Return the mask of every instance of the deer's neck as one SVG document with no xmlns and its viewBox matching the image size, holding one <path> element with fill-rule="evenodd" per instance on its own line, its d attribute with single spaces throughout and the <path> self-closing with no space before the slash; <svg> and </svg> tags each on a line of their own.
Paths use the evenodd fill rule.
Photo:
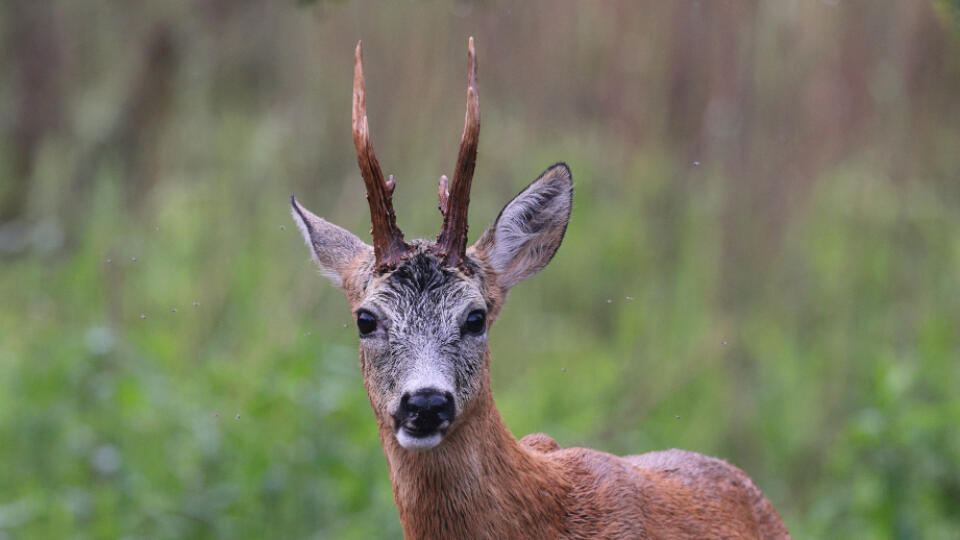
<svg viewBox="0 0 960 540">
<path fill-rule="evenodd" d="M 501 538 L 536 537 L 558 537 L 563 535 L 564 501 L 569 488 L 560 469 L 541 455 L 522 447 L 505 426 L 494 404 L 489 390 L 485 388 L 475 409 L 465 413 L 459 426 L 435 449 L 425 452 L 407 451 L 400 446 L 390 430 L 381 426 L 381 434 L 401 523 L 407 538 L 459 538 L 478 537 Z"/>
</svg>

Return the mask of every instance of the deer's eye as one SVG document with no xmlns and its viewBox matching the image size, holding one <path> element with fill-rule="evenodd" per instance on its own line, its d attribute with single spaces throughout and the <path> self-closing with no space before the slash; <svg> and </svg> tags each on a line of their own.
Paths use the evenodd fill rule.
<svg viewBox="0 0 960 540">
<path fill-rule="evenodd" d="M 361 336 L 366 336 L 376 330 L 377 326 L 377 321 L 375 316 L 367 310 L 359 310 L 357 314 L 357 326 Z"/>
<path fill-rule="evenodd" d="M 461 328 L 462 334 L 470 334 L 477 335 L 482 334 L 485 328 L 486 313 L 482 310 L 473 310 L 467 317 Z"/>
</svg>

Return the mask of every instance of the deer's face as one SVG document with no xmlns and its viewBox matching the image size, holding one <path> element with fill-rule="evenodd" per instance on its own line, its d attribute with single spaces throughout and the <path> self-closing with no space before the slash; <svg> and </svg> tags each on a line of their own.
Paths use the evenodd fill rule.
<svg viewBox="0 0 960 540">
<path fill-rule="evenodd" d="M 456 422 L 488 380 L 488 364 L 487 327 L 497 306 L 496 296 L 485 281 L 486 275 L 481 265 L 468 259 L 468 271 L 447 267 L 426 243 L 414 242 L 414 251 L 397 269 L 383 276 L 369 274 L 363 281 L 367 285 L 357 292 L 353 311 L 359 336 L 361 366 L 371 402 L 380 423 L 391 431 L 403 447 L 410 449 L 427 449 L 437 445 Z"/>
<path fill-rule="evenodd" d="M 393 436 L 404 449 L 424 451 L 435 447 L 465 419 L 478 395 L 489 388 L 487 327 L 492 323 L 509 288 L 539 271 L 550 261 L 560 244 L 569 219 L 572 200 L 572 178 L 565 163 L 552 166 L 511 201 L 472 247 L 467 248 L 467 212 L 479 132 L 479 107 L 476 89 L 476 64 L 472 38 L 469 44 L 469 73 L 465 125 L 452 186 L 441 176 L 438 196 L 445 222 L 436 243 L 423 240 L 406 242 L 395 221 L 391 199 L 395 184 L 392 177 L 385 181 L 373 152 L 365 110 L 365 95 L 360 44 L 356 49 L 353 114 L 354 140 L 371 210 L 373 246 L 368 245 L 351 233 L 312 214 L 292 199 L 292 213 L 319 268 L 348 295 L 359 333 L 361 366 L 368 394 L 383 436 Z"/>
<path fill-rule="evenodd" d="M 350 302 L 359 335 L 361 369 L 368 394 L 381 428 L 390 431 L 404 449 L 425 450 L 435 447 L 458 425 L 458 420 L 489 382 L 487 332 L 511 287 L 542 269 L 557 251 L 570 216 L 572 185 L 569 169 L 561 163 L 549 169 L 508 204 L 456 267 L 436 253 L 436 244 L 422 240 L 413 241 L 406 256 L 394 269 L 378 271 L 374 249 L 347 231 L 316 216 L 294 201 L 293 214 L 321 271 L 345 291 Z"/>
</svg>

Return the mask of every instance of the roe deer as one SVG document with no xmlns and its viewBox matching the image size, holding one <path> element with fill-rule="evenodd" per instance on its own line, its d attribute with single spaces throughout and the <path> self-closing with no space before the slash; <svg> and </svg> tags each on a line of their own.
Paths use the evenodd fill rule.
<svg viewBox="0 0 960 540">
<path fill-rule="evenodd" d="M 351 233 L 312 214 L 291 197 L 292 213 L 319 268 L 347 294 L 359 332 L 359 357 L 364 383 L 376 418 L 404 534 L 408 538 L 581 539 L 598 538 L 790 538 L 776 511 L 743 471 L 723 461 L 679 449 L 622 457 L 582 448 L 563 449 L 545 434 L 534 434 L 517 441 L 506 428 L 495 406 L 490 387 L 490 353 L 486 332 L 496 318 L 511 287 L 541 270 L 551 259 L 562 241 L 572 207 L 572 177 L 565 163 L 554 164 L 510 202 L 474 245 L 467 247 L 467 209 L 478 144 L 479 118 L 475 55 L 472 37 L 467 48 L 469 69 L 465 125 L 452 182 L 441 176 L 438 199 L 444 222 L 436 242 L 424 240 L 405 241 L 392 209 L 393 176 L 385 180 L 372 148 L 366 114 L 361 44 L 356 46 L 353 98 L 353 135 L 372 219 L 372 248 Z"/>
</svg>

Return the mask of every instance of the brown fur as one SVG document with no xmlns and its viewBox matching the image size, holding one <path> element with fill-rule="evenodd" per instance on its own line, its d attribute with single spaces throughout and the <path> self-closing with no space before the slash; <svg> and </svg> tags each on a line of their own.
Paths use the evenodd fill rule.
<svg viewBox="0 0 960 540">
<path fill-rule="evenodd" d="M 489 383 L 489 350 L 486 355 L 481 395 L 459 416 L 441 445 L 427 452 L 409 451 L 398 445 L 390 419 L 377 412 L 379 432 L 405 537 L 409 539 L 487 538 L 574 539 L 661 539 L 704 538 L 787 539 L 791 538 L 775 510 L 743 471 L 721 460 L 682 450 L 669 450 L 634 456 L 619 457 L 585 448 L 562 448 L 545 434 L 530 434 L 518 442 L 506 428 L 493 401 Z M 483 289 L 494 317 L 506 298 L 506 290 L 493 286 Z M 382 410 L 375 401 L 374 388 L 366 387 L 375 411 Z M 475 249 L 469 254 L 477 261 L 484 261 L 483 250 Z M 366 382 L 368 366 L 361 351 L 361 365 Z M 483 264 L 481 275 L 491 275 L 489 265 Z M 351 299 L 361 296 L 347 292 Z"/>
<path fill-rule="evenodd" d="M 384 337 L 361 339 L 360 360 L 364 383 L 375 414 L 405 537 L 412 539 L 512 538 L 563 539 L 791 538 L 773 508 L 743 471 L 723 461 L 678 449 L 621 458 L 585 448 L 563 448 L 544 434 L 533 434 L 518 441 L 508 432 L 495 406 L 490 387 L 490 354 L 485 335 L 462 339 L 452 351 L 428 359 L 462 370 L 464 382 L 453 388 L 459 414 L 430 449 L 401 446 L 390 400 L 400 401 L 396 384 L 398 365 L 383 362 L 407 358 L 412 347 L 422 347 L 422 327 L 398 324 L 412 317 L 428 317 L 413 322 L 442 324 L 459 299 L 458 311 L 483 297 L 489 324 L 493 324 L 511 287 L 545 267 L 562 240 L 571 209 L 572 183 L 568 167 L 560 163 L 552 167 L 507 205 L 495 222 L 467 252 L 463 263 L 437 271 L 438 260 L 431 243 L 418 239 L 409 244 L 404 267 L 383 271 L 372 249 L 350 233 L 310 213 L 293 200 L 293 214 L 322 271 L 344 289 L 355 314 L 364 306 L 376 309 L 371 299 L 379 293 L 394 301 L 392 314 L 382 306 L 384 320 L 394 323 L 396 349 Z"/>
<path fill-rule="evenodd" d="M 672 450 L 622 458 L 584 448 L 561 449 L 551 438 L 541 434 L 529 435 L 519 442 L 506 429 L 487 390 L 483 399 L 437 449 L 427 452 L 408 452 L 398 445 L 389 426 L 380 425 L 380 434 L 387 460 L 396 503 L 406 539 L 490 538 L 585 539 L 592 538 L 631 539 L 724 538 L 786 539 L 791 538 L 771 505 L 743 472 L 723 461 L 686 451 Z"/>
<path fill-rule="evenodd" d="M 376 416 L 404 535 L 411 539 L 486 538 L 576 539 L 791 538 L 771 504 L 741 470 L 723 461 L 678 449 L 621 458 L 585 448 L 563 449 L 545 434 L 532 434 L 518 441 L 507 430 L 495 406 L 491 392 L 489 347 L 483 352 L 479 391 L 454 421 L 441 444 L 427 451 L 412 451 L 399 446 L 395 428 L 373 380 L 376 367 L 360 349 L 360 363 L 368 394 Z M 316 217 L 294 203 L 307 240 L 324 272 L 339 281 L 355 312 L 369 292 L 385 286 L 390 274 L 377 273 L 373 250 L 341 229 Z M 497 249 L 495 238 L 488 232 L 466 253 L 472 267 L 470 275 L 457 273 L 458 279 L 475 282 L 486 303 L 490 324 L 495 320 L 517 275 L 505 278 L 490 263 L 490 250 Z M 562 237 L 550 231 L 544 233 L 550 256 Z M 530 261 L 525 268 L 545 265 Z M 530 274 L 522 266 L 518 275 Z M 414 242 L 422 252 L 428 248 Z"/>
</svg>

